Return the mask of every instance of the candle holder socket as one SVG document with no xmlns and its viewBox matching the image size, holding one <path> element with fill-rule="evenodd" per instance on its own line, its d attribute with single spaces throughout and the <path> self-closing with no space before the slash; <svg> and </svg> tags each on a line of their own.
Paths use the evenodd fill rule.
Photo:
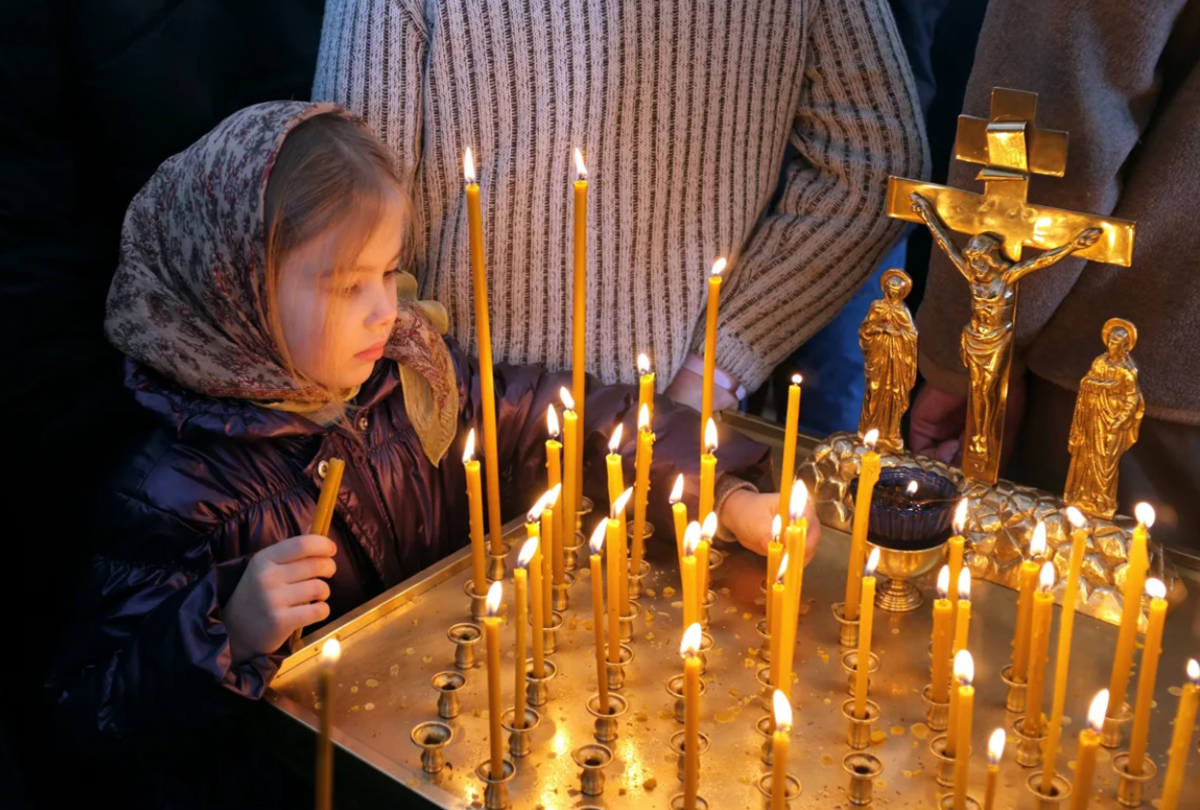
<svg viewBox="0 0 1200 810">
<path fill-rule="evenodd" d="M 841 655 L 841 667 L 847 674 L 847 693 L 852 697 L 856 697 L 858 654 L 858 650 L 848 650 Z M 879 670 L 881 666 L 880 658 L 872 651 L 869 655 L 867 686 L 868 695 L 870 694 L 871 682 L 871 675 Z"/>
<path fill-rule="evenodd" d="M 640 564 L 639 571 L 636 572 L 631 569 L 628 576 L 629 581 L 628 586 L 628 594 L 631 599 L 639 599 L 642 595 L 645 579 L 649 576 L 651 569 L 651 565 L 647 560 L 643 559 Z"/>
<path fill-rule="evenodd" d="M 1110 714 L 1106 715 L 1101 734 L 1101 746 L 1112 750 L 1118 748 L 1123 744 L 1125 727 L 1129 724 L 1132 718 L 1132 708 L 1126 703 L 1121 706 L 1119 713 L 1115 715 Z"/>
<path fill-rule="evenodd" d="M 686 797 L 682 794 L 677 794 L 670 799 L 669 810 L 687 810 Z M 698 794 L 695 798 L 694 806 L 695 810 L 709 810 L 708 802 Z"/>
<path fill-rule="evenodd" d="M 948 726 L 949 702 L 937 702 L 932 699 L 932 684 L 923 688 L 922 697 L 928 706 L 926 720 L 926 724 L 932 731 L 946 731 Z"/>
<path fill-rule="evenodd" d="M 859 639 L 859 620 L 848 620 L 844 614 L 845 603 L 833 603 L 832 608 L 833 615 L 839 624 L 839 643 L 842 648 L 857 648 Z"/>
<path fill-rule="evenodd" d="M 540 724 L 540 714 L 534 709 L 528 706 L 524 711 L 524 725 L 520 728 L 515 728 L 515 708 L 504 711 L 501 717 L 501 725 L 504 730 L 509 733 L 509 752 L 515 759 L 527 756 L 531 750 L 531 734 Z"/>
<path fill-rule="evenodd" d="M 935 737 L 930 741 L 929 750 L 937 762 L 935 773 L 935 781 L 941 788 L 950 789 L 954 786 L 955 766 L 955 758 L 947 755 L 945 750 L 948 740 L 947 735 L 943 734 Z"/>
<path fill-rule="evenodd" d="M 439 717 L 443 719 L 452 719 L 458 716 L 460 709 L 459 691 L 466 684 L 466 678 L 458 671 L 444 671 L 434 675 L 431 679 L 432 686 L 439 694 L 437 705 Z"/>
<path fill-rule="evenodd" d="M 760 748 L 760 760 L 768 767 L 773 767 L 773 749 L 774 717 L 769 714 L 759 719 L 755 724 L 755 729 L 758 734 L 764 738 Z"/>
<path fill-rule="evenodd" d="M 575 532 L 582 535 L 583 527 L 583 518 L 594 511 L 594 504 L 591 498 L 587 496 L 581 496 L 580 501 L 580 507 L 575 514 Z"/>
<path fill-rule="evenodd" d="M 1056 774 L 1053 778 L 1049 794 L 1043 792 L 1041 787 L 1042 771 L 1036 771 L 1031 773 L 1026 782 L 1026 787 L 1034 796 L 1034 810 L 1056 810 L 1070 797 L 1072 790 L 1072 784 L 1062 775 Z"/>
<path fill-rule="evenodd" d="M 681 730 L 673 734 L 670 738 L 669 743 L 671 751 L 675 753 L 677 758 L 677 779 L 681 782 L 685 780 L 686 755 L 686 731 Z M 697 757 L 701 757 L 706 754 L 712 742 L 708 736 L 701 731 L 698 735 L 698 748 Z"/>
<path fill-rule="evenodd" d="M 634 653 L 631 647 L 621 644 L 619 648 L 619 659 L 616 663 L 608 660 L 606 646 L 606 656 L 605 661 L 606 669 L 607 685 L 610 690 L 619 690 L 623 688 L 626 682 L 627 668 L 634 658 Z"/>
<path fill-rule="evenodd" d="M 585 708 L 595 718 L 594 729 L 594 737 L 599 743 L 607 744 L 616 741 L 619 735 L 618 720 L 628 711 L 628 701 L 619 694 L 610 692 L 608 696 L 609 703 L 608 710 L 604 711 L 601 706 L 599 694 L 593 694 L 588 698 Z"/>
<path fill-rule="evenodd" d="M 642 615 L 642 607 L 639 602 L 631 600 L 629 603 L 629 610 L 628 614 L 624 614 L 619 617 L 619 626 L 620 642 L 626 642 L 631 641 L 633 637 L 633 622 Z"/>
<path fill-rule="evenodd" d="M 508 542 L 501 543 L 501 552 L 498 554 L 493 554 L 490 549 L 490 543 L 487 554 L 488 558 L 487 577 L 492 582 L 505 580 L 506 573 L 506 560 L 511 548 Z"/>
<path fill-rule="evenodd" d="M 563 614 L 552 611 L 548 619 L 543 626 L 543 650 L 545 655 L 553 655 L 557 650 L 558 632 L 564 623 Z"/>
<path fill-rule="evenodd" d="M 710 574 L 723 566 L 726 558 L 725 552 L 715 548 L 710 547 L 708 562 L 708 566 Z"/>
<path fill-rule="evenodd" d="M 843 715 L 848 719 L 847 745 L 856 750 L 865 749 L 870 743 L 870 739 L 874 723 L 880 717 L 880 707 L 872 701 L 866 700 L 866 717 L 861 719 L 854 717 L 854 699 L 848 699 L 842 703 L 841 708 Z"/>
<path fill-rule="evenodd" d="M 681 724 L 685 722 L 685 715 L 686 709 L 683 692 L 684 686 L 684 679 L 683 675 L 675 675 L 668 679 L 666 685 L 666 689 L 670 695 L 674 698 L 674 713 L 676 722 Z M 700 678 L 699 685 L 699 693 L 702 697 L 707 691 L 707 682 Z"/>
<path fill-rule="evenodd" d="M 549 682 L 557 675 L 557 668 L 553 661 L 544 658 L 543 665 L 544 676 L 539 678 L 534 675 L 532 659 L 526 661 L 526 694 L 528 703 L 532 706 L 539 707 L 547 703 L 549 695 Z"/>
<path fill-rule="evenodd" d="M 802 787 L 800 780 L 789 773 L 786 777 L 786 786 L 784 796 L 785 806 L 801 795 Z M 773 774 L 768 773 L 761 776 L 757 783 L 758 790 L 764 798 L 764 806 L 769 808 L 773 786 Z"/>
<path fill-rule="evenodd" d="M 567 609 L 569 605 L 569 600 L 568 598 L 569 590 L 574 584 L 576 580 L 575 573 L 568 571 L 564 571 L 564 581 L 562 584 L 554 583 L 552 586 L 552 607 L 553 611 L 561 613 Z"/>
<path fill-rule="evenodd" d="M 769 663 L 771 659 L 771 635 L 767 627 L 767 619 L 761 619 L 756 626 L 756 630 L 761 640 L 760 646 L 757 652 L 758 657 L 763 661 Z"/>
<path fill-rule="evenodd" d="M 444 753 L 442 749 L 450 743 L 453 737 L 453 729 L 448 725 L 438 721 L 428 721 L 419 724 L 412 729 L 411 740 L 421 751 L 421 760 L 423 772 L 430 774 L 437 774 L 443 770 L 445 763 Z"/>
<path fill-rule="evenodd" d="M 470 613 L 471 617 L 474 622 L 481 622 L 486 616 L 486 594 L 480 595 L 475 593 L 473 579 L 469 579 L 464 582 L 463 588 L 464 594 L 470 599 Z"/>
<path fill-rule="evenodd" d="M 771 681 L 771 675 L 770 666 L 759 668 L 755 674 L 756 681 L 759 685 L 759 698 L 761 706 L 766 712 L 773 712 L 773 695 L 775 688 Z"/>
<path fill-rule="evenodd" d="M 608 747 L 601 744 L 586 744 L 572 751 L 572 757 L 577 766 L 581 768 L 583 772 L 581 776 L 581 792 L 586 796 L 598 796 L 603 793 L 605 784 L 605 776 L 603 769 L 609 765 L 613 758 L 612 752 Z"/>
<path fill-rule="evenodd" d="M 484 810 L 507 810 L 511 805 L 508 784 L 515 774 L 515 766 L 512 761 L 505 759 L 503 763 L 501 776 L 496 777 L 491 774 L 491 761 L 485 761 L 479 764 L 475 770 L 476 776 L 485 783 L 484 804 Z"/>
<path fill-rule="evenodd" d="M 1015 759 L 1021 767 L 1030 768 L 1040 764 L 1042 760 L 1042 748 L 1047 737 L 1044 728 L 1039 735 L 1031 735 L 1026 729 L 1026 717 L 1022 716 L 1014 721 L 1012 728 L 1018 739 L 1018 744 Z"/>
<path fill-rule="evenodd" d="M 455 646 L 455 669 L 462 671 L 467 671 L 479 666 L 476 653 L 476 648 L 482 635 L 479 625 L 464 622 L 453 625 L 447 631 L 448 638 Z"/>
<path fill-rule="evenodd" d="M 701 665 L 701 674 L 707 674 L 708 653 L 712 651 L 715 645 L 714 637 L 706 631 L 702 631 L 701 636 L 701 642 L 698 655 Z"/>
<path fill-rule="evenodd" d="M 1157 775 L 1157 768 L 1149 756 L 1144 756 L 1142 769 L 1140 774 L 1135 774 L 1130 771 L 1130 752 L 1121 752 L 1112 757 L 1112 768 L 1119 778 L 1117 789 L 1117 800 L 1123 806 L 1129 808 L 1136 808 L 1142 805 L 1145 785 Z"/>
<path fill-rule="evenodd" d="M 954 810 L 954 793 L 948 793 L 941 796 L 938 801 L 938 810 Z M 969 795 L 965 795 L 965 804 L 966 810 L 981 810 L 981 806 L 979 802 Z"/>
<path fill-rule="evenodd" d="M 1027 683 L 1016 680 L 1013 674 L 1013 666 L 1010 664 L 1001 669 L 1000 676 L 1007 689 L 1005 707 L 1009 713 L 1022 714 L 1026 708 L 1027 690 Z"/>
<path fill-rule="evenodd" d="M 876 757 L 867 753 L 853 752 L 846 755 L 843 760 L 843 768 L 849 776 L 849 785 L 847 796 L 850 803 L 855 806 L 865 806 L 870 805 L 873 799 L 873 793 L 874 781 L 883 770 L 882 762 Z"/>
<path fill-rule="evenodd" d="M 574 573 L 578 567 L 578 561 L 580 550 L 587 542 L 587 538 L 579 531 L 574 532 L 574 544 L 564 546 L 564 571 Z"/>
<path fill-rule="evenodd" d="M 703 604 L 699 612 L 699 621 L 703 629 L 707 630 L 710 626 L 710 610 L 715 604 L 718 596 L 712 590 L 708 590 Z"/>
</svg>

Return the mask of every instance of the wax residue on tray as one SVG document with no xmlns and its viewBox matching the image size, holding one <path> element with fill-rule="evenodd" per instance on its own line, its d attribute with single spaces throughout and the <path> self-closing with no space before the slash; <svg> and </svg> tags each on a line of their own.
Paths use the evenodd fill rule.
<svg viewBox="0 0 1200 810">
<path fill-rule="evenodd" d="M 919 722 L 912 725 L 911 728 L 912 735 L 918 740 L 924 740 L 928 738 L 930 733 L 930 729 L 926 723 Z"/>
</svg>

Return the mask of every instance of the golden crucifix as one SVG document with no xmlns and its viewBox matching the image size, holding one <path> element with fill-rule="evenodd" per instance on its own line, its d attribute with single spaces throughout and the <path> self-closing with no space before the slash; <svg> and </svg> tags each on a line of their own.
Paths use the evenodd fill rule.
<svg viewBox="0 0 1200 810">
<path fill-rule="evenodd" d="M 1070 255 L 1125 266 L 1131 262 L 1135 223 L 1027 203 L 1029 174 L 1064 176 L 1068 136 L 1065 132 L 1034 128 L 1038 94 L 996 87 L 992 93 L 990 118 L 986 120 L 963 115 L 959 119 L 956 144 L 956 159 L 984 165 L 976 178 L 984 183 L 983 194 L 895 177 L 888 178 L 887 216 L 927 224 L 936 242 L 967 280 L 972 300 L 972 319 L 963 332 L 960 356 L 970 375 L 963 470 L 968 477 L 991 484 L 998 478 L 1019 280 L 1030 273 L 1049 267 Z M 969 234 L 967 245 L 960 252 L 949 233 Z M 1046 251 L 1031 260 L 1021 261 L 1023 246 Z"/>
</svg>

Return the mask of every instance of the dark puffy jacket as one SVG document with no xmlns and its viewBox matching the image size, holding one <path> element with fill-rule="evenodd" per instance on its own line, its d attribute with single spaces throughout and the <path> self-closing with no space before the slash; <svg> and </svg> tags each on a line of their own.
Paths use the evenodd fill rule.
<svg viewBox="0 0 1200 810">
<path fill-rule="evenodd" d="M 141 405 L 161 420 L 123 464 L 102 501 L 99 547 L 83 587 L 81 618 L 49 684 L 67 737 L 92 752 L 163 746 L 245 706 L 265 692 L 283 652 L 232 667 L 220 607 L 234 589 L 250 555 L 264 546 L 307 531 L 319 491 L 321 462 L 336 455 L 347 462 L 330 535 L 338 547 L 329 603 L 334 618 L 425 568 L 469 540 L 461 439 L 477 422 L 479 387 L 473 363 L 451 342 L 461 389 L 460 437 L 437 469 L 428 462 L 406 415 L 395 364 L 382 361 L 356 400 L 347 425 L 324 428 L 297 415 L 260 408 L 244 401 L 208 398 L 185 390 L 131 362 L 128 381 Z M 535 366 L 496 368 L 497 410 L 502 499 L 505 519 L 524 512 L 545 487 L 545 413 L 570 375 L 545 373 Z M 655 405 L 655 448 L 650 515 L 657 525 L 672 526 L 665 497 L 677 472 L 697 474 L 699 424 L 696 412 L 659 397 Z M 604 467 L 607 437 L 618 420 L 633 437 L 637 390 L 625 385 L 590 391 L 586 406 L 585 490 L 599 504 L 605 504 Z M 768 450 L 730 435 L 721 441 L 720 466 L 766 490 L 771 485 Z M 632 480 L 633 439 L 625 442 L 627 477 Z"/>
</svg>

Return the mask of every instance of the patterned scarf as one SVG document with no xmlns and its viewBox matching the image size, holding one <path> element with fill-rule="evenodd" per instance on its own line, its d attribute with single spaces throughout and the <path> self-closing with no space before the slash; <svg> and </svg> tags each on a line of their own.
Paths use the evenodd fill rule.
<svg viewBox="0 0 1200 810">
<path fill-rule="evenodd" d="M 120 261 L 108 294 L 105 329 L 109 341 L 125 354 L 194 391 L 213 397 L 240 398 L 298 412 L 318 411 L 341 398 L 322 388 L 302 387 L 286 368 L 267 322 L 265 190 L 278 152 L 290 130 L 309 117 L 330 113 L 351 117 L 340 106 L 325 103 L 272 102 L 251 106 L 227 118 L 195 144 L 164 162 L 130 204 L 123 227 Z M 399 315 L 384 354 L 399 364 L 407 413 L 431 462 L 436 466 L 456 434 L 458 410 L 457 384 L 451 356 L 441 336 L 447 326 L 445 313 L 437 303 L 415 301 L 415 279 L 398 284 Z"/>
</svg>

